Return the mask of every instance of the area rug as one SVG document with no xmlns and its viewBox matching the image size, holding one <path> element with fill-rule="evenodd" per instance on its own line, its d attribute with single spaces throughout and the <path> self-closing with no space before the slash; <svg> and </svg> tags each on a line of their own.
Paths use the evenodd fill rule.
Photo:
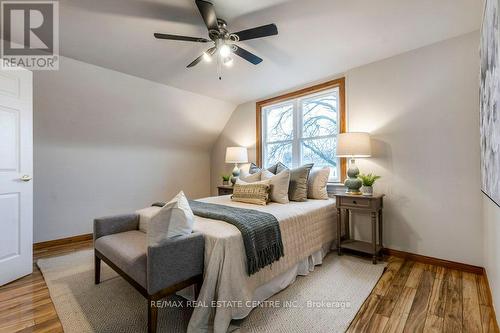
<svg viewBox="0 0 500 333">
<path fill-rule="evenodd" d="M 372 265 L 371 261 L 349 256 L 338 256 L 333 252 L 325 257 L 322 266 L 317 266 L 308 276 L 298 277 L 294 283 L 253 310 L 247 318 L 233 322 L 231 327 L 240 332 L 344 332 L 384 271 L 385 264 Z M 146 332 L 147 322 L 147 302 L 139 293 L 105 264 L 102 263 L 101 284 L 94 286 L 93 255 L 92 250 L 85 250 L 63 256 L 37 260 L 38 265 L 44 277 L 57 312 L 66 333 L 80 332 Z M 166 299 L 170 307 L 159 309 L 159 332 L 185 332 L 192 310 L 180 296 L 172 296 Z"/>
</svg>

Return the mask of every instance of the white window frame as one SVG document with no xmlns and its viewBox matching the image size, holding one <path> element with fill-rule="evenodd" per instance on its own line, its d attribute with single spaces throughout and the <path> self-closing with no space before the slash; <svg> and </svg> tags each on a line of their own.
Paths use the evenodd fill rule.
<svg viewBox="0 0 500 333">
<path fill-rule="evenodd" d="M 262 107 L 260 117 L 261 125 L 262 163 L 264 167 L 270 167 L 266 164 L 267 160 L 267 148 L 269 144 L 284 143 L 282 142 L 292 143 L 292 167 L 296 167 L 302 164 L 302 142 L 309 140 L 327 138 L 334 138 L 341 132 L 341 104 L 340 87 L 336 86 L 331 88 L 303 95 L 274 103 L 268 104 Z M 331 94 L 332 92 L 336 92 L 337 96 L 337 134 L 303 138 L 303 101 L 319 97 L 319 96 Z M 293 104 L 292 112 L 293 126 L 293 140 L 267 141 L 267 115 L 269 110 L 270 110 L 287 104 Z M 337 183 L 341 181 L 342 175 L 341 159 L 338 157 L 337 172 L 338 178 L 330 178 L 328 182 Z"/>
</svg>

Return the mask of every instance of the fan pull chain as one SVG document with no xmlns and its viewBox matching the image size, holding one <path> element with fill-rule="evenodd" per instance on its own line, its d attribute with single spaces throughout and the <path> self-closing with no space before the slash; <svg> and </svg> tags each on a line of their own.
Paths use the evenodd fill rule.
<svg viewBox="0 0 500 333">
<path fill-rule="evenodd" d="M 217 72 L 219 80 L 221 80 L 222 72 L 222 65 L 221 60 L 219 55 L 217 53 Z"/>
</svg>

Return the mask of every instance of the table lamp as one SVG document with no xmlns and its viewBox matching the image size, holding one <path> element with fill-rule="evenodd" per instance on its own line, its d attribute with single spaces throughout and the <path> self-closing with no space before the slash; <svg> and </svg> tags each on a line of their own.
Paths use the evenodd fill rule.
<svg viewBox="0 0 500 333">
<path fill-rule="evenodd" d="M 234 163 L 234 168 L 232 172 L 231 183 L 234 185 L 240 173 L 239 170 L 238 163 L 247 163 L 248 161 L 248 157 L 247 148 L 243 147 L 227 147 L 226 152 L 225 162 L 228 163 Z"/>
<path fill-rule="evenodd" d="M 371 147 L 370 136 L 368 133 L 358 132 L 352 132 L 348 133 L 340 133 L 337 138 L 336 157 L 345 157 L 350 159 L 349 163 L 349 167 L 347 171 L 348 178 L 345 180 L 344 184 L 346 187 L 346 193 L 356 195 L 362 194 L 360 190 L 362 183 L 361 179 L 358 178 L 359 170 L 355 163 L 355 158 L 362 157 L 371 157 Z"/>
</svg>

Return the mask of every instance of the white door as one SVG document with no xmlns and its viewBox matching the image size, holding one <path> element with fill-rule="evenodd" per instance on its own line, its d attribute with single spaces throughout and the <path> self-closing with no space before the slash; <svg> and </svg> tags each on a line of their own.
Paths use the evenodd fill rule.
<svg viewBox="0 0 500 333">
<path fill-rule="evenodd" d="M 22 69 L 17 70 L 0 70 L 0 286 L 32 272 L 32 253 L 33 213 L 33 183 L 31 179 L 33 172 L 33 135 L 32 125 L 33 121 L 32 106 L 32 72 Z"/>
</svg>

